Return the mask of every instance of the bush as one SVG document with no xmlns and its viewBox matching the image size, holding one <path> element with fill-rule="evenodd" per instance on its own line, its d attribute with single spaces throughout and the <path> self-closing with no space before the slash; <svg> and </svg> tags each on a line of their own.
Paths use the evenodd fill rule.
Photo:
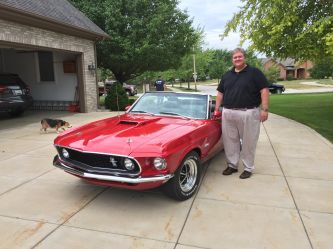
<svg viewBox="0 0 333 249">
<path fill-rule="evenodd" d="M 106 109 L 110 109 L 112 111 L 124 111 L 129 102 L 129 100 L 128 96 L 126 92 L 123 88 L 122 84 L 118 83 L 114 83 L 111 87 L 105 99 L 105 107 Z"/>
<path fill-rule="evenodd" d="M 99 105 L 104 106 L 105 104 L 105 95 L 104 97 L 103 95 L 99 97 Z"/>
<path fill-rule="evenodd" d="M 317 79 L 321 79 L 328 78 L 333 76 L 333 56 L 326 56 L 316 60 L 314 65 L 312 69 L 310 69 L 311 77 Z"/>
<path fill-rule="evenodd" d="M 277 81 L 278 77 L 279 77 L 280 71 L 278 67 L 274 66 L 273 66 L 268 69 L 269 70 L 264 71 L 264 73 L 269 83 L 270 84 L 271 84 Z"/>
<path fill-rule="evenodd" d="M 137 98 L 133 99 L 135 98 L 130 98 L 128 102 L 129 105 L 131 105 L 135 102 Z"/>
<path fill-rule="evenodd" d="M 287 81 L 296 80 L 296 78 L 290 75 L 287 75 L 286 79 Z"/>
</svg>

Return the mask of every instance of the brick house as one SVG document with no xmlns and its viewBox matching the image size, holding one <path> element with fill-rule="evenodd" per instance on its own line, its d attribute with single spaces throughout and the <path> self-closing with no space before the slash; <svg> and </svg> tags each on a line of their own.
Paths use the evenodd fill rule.
<svg viewBox="0 0 333 249">
<path fill-rule="evenodd" d="M 305 79 L 310 77 L 310 74 L 309 69 L 313 68 L 313 64 L 312 62 L 308 60 L 304 62 L 298 62 L 293 59 L 289 58 L 288 58 L 284 60 L 269 58 L 267 58 L 263 60 L 263 67 L 266 72 L 270 67 L 275 66 L 279 69 L 280 73 L 279 78 L 285 80 L 290 77 L 290 78 L 301 79 Z"/>
<path fill-rule="evenodd" d="M 41 1 L 29 0 L 1 0 L 0 5 L 0 73 L 17 73 L 30 87 L 35 103 L 52 103 L 59 106 L 74 102 L 78 102 L 81 112 L 91 112 L 97 109 L 97 103 L 96 60 L 96 42 L 110 37 L 70 3 L 65 0 L 45 0 Z M 49 105 L 50 110 L 54 107 Z"/>
</svg>

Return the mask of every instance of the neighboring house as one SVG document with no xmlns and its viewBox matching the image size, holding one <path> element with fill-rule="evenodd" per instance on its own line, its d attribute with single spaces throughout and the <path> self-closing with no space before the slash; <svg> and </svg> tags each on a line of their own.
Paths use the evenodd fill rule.
<svg viewBox="0 0 333 249">
<path fill-rule="evenodd" d="M 0 0 L 0 72 L 17 73 L 30 87 L 35 103 L 48 103 L 51 110 L 55 106 L 67 104 L 74 101 L 79 103 L 81 113 L 95 111 L 98 105 L 97 99 L 96 64 L 96 42 L 110 37 L 82 13 L 66 0 L 45 0 L 41 1 L 31 0 Z"/>
<path fill-rule="evenodd" d="M 289 78 L 301 79 L 305 79 L 310 77 L 309 69 L 313 68 L 313 64 L 311 61 L 299 62 L 295 61 L 294 59 L 288 58 L 284 60 L 269 58 L 267 58 L 263 60 L 263 67 L 266 72 L 270 67 L 275 66 L 280 70 L 280 73 L 279 78 L 285 80 Z"/>
</svg>

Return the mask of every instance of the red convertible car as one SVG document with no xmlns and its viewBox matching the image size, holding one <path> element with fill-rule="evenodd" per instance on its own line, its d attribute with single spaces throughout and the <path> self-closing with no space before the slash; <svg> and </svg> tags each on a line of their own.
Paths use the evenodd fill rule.
<svg viewBox="0 0 333 249">
<path fill-rule="evenodd" d="M 178 200 L 185 200 L 193 196 L 198 188 L 201 178 L 203 163 L 209 159 L 223 148 L 221 137 L 221 116 L 213 116 L 214 104 L 210 95 L 194 93 L 160 92 L 147 92 L 140 97 L 124 114 L 90 123 L 77 128 L 73 128 L 61 134 L 55 139 L 54 144 L 58 153 L 55 157 L 53 164 L 64 171 L 84 179 L 94 184 L 140 190 L 162 187 L 166 194 Z"/>
</svg>

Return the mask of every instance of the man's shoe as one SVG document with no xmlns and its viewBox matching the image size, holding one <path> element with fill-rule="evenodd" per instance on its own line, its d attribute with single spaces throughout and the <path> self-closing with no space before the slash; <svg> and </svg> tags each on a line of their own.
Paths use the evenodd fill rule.
<svg viewBox="0 0 333 249">
<path fill-rule="evenodd" d="M 223 171 L 223 175 L 230 175 L 234 173 L 238 172 L 238 170 L 234 168 L 230 167 L 228 167 Z"/>
<path fill-rule="evenodd" d="M 247 171 L 243 171 L 241 175 L 239 176 L 241 179 L 245 179 L 251 177 L 252 173 L 252 172 Z"/>
</svg>

